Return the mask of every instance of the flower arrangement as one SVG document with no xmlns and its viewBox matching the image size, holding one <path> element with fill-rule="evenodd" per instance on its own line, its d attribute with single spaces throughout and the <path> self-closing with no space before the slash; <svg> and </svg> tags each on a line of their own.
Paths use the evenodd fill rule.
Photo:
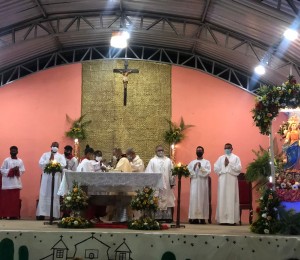
<svg viewBox="0 0 300 260">
<path fill-rule="evenodd" d="M 129 229 L 142 230 L 160 230 L 162 229 L 162 225 L 157 221 L 149 217 L 143 217 L 139 219 L 131 221 L 128 226 Z"/>
<path fill-rule="evenodd" d="M 265 187 L 261 189 L 261 196 L 259 200 L 259 205 L 256 210 L 258 217 L 256 221 L 250 226 L 250 230 L 255 233 L 264 234 L 276 234 L 276 233 L 288 235 L 300 235 L 300 213 L 296 213 L 293 209 L 289 210 L 285 210 L 284 207 L 280 206 L 280 199 L 277 194 L 273 189 L 273 183 L 268 183 Z"/>
<path fill-rule="evenodd" d="M 155 193 L 156 193 L 155 190 L 150 187 L 145 186 L 142 190 L 138 190 L 136 191 L 136 195 L 132 200 L 130 204 L 131 208 L 135 210 L 140 210 L 144 213 L 143 214 L 139 219 L 128 222 L 128 228 L 130 229 L 143 230 L 160 230 L 162 227 L 160 223 L 154 219 L 153 219 L 152 215 L 157 211 L 158 207 L 158 198 Z"/>
<path fill-rule="evenodd" d="M 167 121 L 169 124 L 169 130 L 166 131 L 164 135 L 165 142 L 169 144 L 176 144 L 182 141 L 185 136 L 184 137 L 183 131 L 184 131 L 188 128 L 193 127 L 193 125 L 186 125 L 184 122 L 183 118 L 181 117 L 180 123 L 179 126 L 175 123 L 171 122 L 173 121 L 167 120 Z"/>
<path fill-rule="evenodd" d="M 79 211 L 87 207 L 88 205 L 88 197 L 86 193 L 79 187 L 78 183 L 74 181 L 73 185 L 72 190 L 67 193 L 63 198 L 62 204 L 61 207 L 63 210 L 78 211 Z"/>
<path fill-rule="evenodd" d="M 84 191 L 79 187 L 78 183 L 74 181 L 73 184 L 72 190 L 67 193 L 63 198 L 61 209 L 71 211 L 70 217 L 61 218 L 63 219 L 58 223 L 58 227 L 67 228 L 87 228 L 92 226 L 92 224 L 87 220 L 80 216 L 80 211 L 88 206 L 88 197 Z"/>
<path fill-rule="evenodd" d="M 173 176 L 177 176 L 181 178 L 182 176 L 186 178 L 190 176 L 190 173 L 187 167 L 187 165 L 183 165 L 180 163 L 176 164 L 172 170 L 172 174 Z"/>
<path fill-rule="evenodd" d="M 86 139 L 86 126 L 87 126 L 93 121 L 89 120 L 84 122 L 83 120 L 85 117 L 85 115 L 80 116 L 78 119 L 73 121 L 67 114 L 67 121 L 72 123 L 72 125 L 70 128 L 70 130 L 65 133 L 66 136 L 71 138 L 74 139 L 82 140 Z"/>
<path fill-rule="evenodd" d="M 250 230 L 255 233 L 264 234 L 274 234 L 280 231 L 280 221 L 278 218 L 278 208 L 280 205 L 280 201 L 275 191 L 272 189 L 273 185 L 272 183 L 268 183 L 266 186 L 262 188 L 262 194 L 259 200 L 259 205 L 256 210 L 258 217 L 256 221 L 251 224 Z"/>
<path fill-rule="evenodd" d="M 280 86 L 264 86 L 260 87 L 257 91 L 257 95 L 255 107 L 252 111 L 253 115 L 252 117 L 254 120 L 256 126 L 259 127 L 261 134 L 268 135 L 270 134 L 270 128 L 272 120 L 278 115 L 279 109 L 287 107 L 290 108 L 297 108 L 300 104 L 300 84 L 297 84 L 295 79 L 293 75 L 290 75 L 287 82 L 284 83 Z"/>
<path fill-rule="evenodd" d="M 62 219 L 58 224 L 59 227 L 64 228 L 87 228 L 92 227 L 92 223 L 87 220 L 81 217 L 64 217 L 66 218 L 62 218 Z"/>
<path fill-rule="evenodd" d="M 135 197 L 132 200 L 130 204 L 131 208 L 135 210 L 149 211 L 149 210 L 154 212 L 157 211 L 158 207 L 158 198 L 159 197 L 155 196 L 155 190 L 152 188 L 145 186 L 142 190 L 138 190 L 136 191 L 137 193 Z"/>
<path fill-rule="evenodd" d="M 46 165 L 44 169 L 44 172 L 48 174 L 55 174 L 57 172 L 62 172 L 62 169 L 61 164 L 54 160 L 52 160 L 47 164 Z"/>
<path fill-rule="evenodd" d="M 298 190 L 300 187 L 300 170 L 287 170 L 283 173 L 279 174 L 276 175 L 276 179 L 275 183 L 276 189 L 296 190 Z"/>
</svg>

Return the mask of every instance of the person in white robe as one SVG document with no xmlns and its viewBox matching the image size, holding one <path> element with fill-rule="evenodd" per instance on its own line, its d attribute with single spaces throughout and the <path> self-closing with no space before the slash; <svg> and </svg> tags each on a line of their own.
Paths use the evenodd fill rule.
<svg viewBox="0 0 300 260">
<path fill-rule="evenodd" d="M 202 146 L 197 146 L 196 151 L 197 158 L 189 163 L 188 168 L 190 175 L 191 180 L 190 185 L 190 195 L 189 212 L 188 216 L 191 224 L 206 224 L 205 220 L 209 219 L 209 195 L 208 178 L 211 171 L 211 165 L 209 161 L 205 159 L 203 159 L 204 149 Z"/>
<path fill-rule="evenodd" d="M 0 204 L 0 217 L 3 218 L 16 219 L 20 218 L 20 191 L 22 188 L 21 176 L 24 174 L 25 170 L 23 160 L 17 157 L 18 151 L 18 147 L 14 146 L 10 146 L 10 153 L 11 157 L 7 157 L 3 162 L 1 168 L 1 175 L 2 175 L 1 179 L 2 183 L 1 187 Z"/>
<path fill-rule="evenodd" d="M 225 224 L 234 225 L 239 222 L 240 218 L 239 207 L 239 196 L 238 181 L 237 177 L 240 173 L 242 168 L 240 158 L 236 155 L 232 153 L 233 148 L 231 144 L 227 143 L 224 148 L 225 150 L 225 155 L 220 156 L 214 165 L 214 170 L 218 175 L 218 194 L 216 214 L 216 221 L 220 224 Z"/>
<path fill-rule="evenodd" d="M 172 187 L 173 187 L 176 179 L 172 175 L 173 164 L 170 158 L 166 157 L 164 154 L 164 150 L 163 146 L 159 145 L 155 149 L 156 154 L 149 162 L 146 168 L 145 173 L 163 173 L 163 189 L 159 189 L 159 211 L 155 214 L 155 218 L 159 220 L 173 221 L 173 211 L 175 204 L 175 198 Z"/>
<path fill-rule="evenodd" d="M 132 219 L 133 215 L 131 208 L 129 205 L 133 195 L 134 195 L 134 192 L 110 192 L 110 195 L 114 195 L 119 196 L 115 205 L 108 205 L 106 208 L 106 216 L 105 216 L 100 220 L 105 222 L 107 221 L 124 222 L 125 222 Z M 126 156 L 126 154 L 123 154 L 121 149 L 116 147 L 113 151 L 114 155 L 117 159 L 117 163 L 115 168 L 111 171 L 118 172 L 132 173 L 132 169 L 129 161 Z"/>
<path fill-rule="evenodd" d="M 76 157 L 72 154 L 73 149 L 72 146 L 68 145 L 64 147 L 64 154 L 66 162 L 66 166 L 65 169 L 72 171 L 76 171 L 78 165 L 78 161 Z"/>
<path fill-rule="evenodd" d="M 123 154 L 121 149 L 119 148 L 117 148 L 116 153 L 117 161 L 116 168 L 115 166 L 114 171 L 118 172 L 132 172 L 132 168 L 130 163 L 126 156 L 126 154 Z"/>
<path fill-rule="evenodd" d="M 144 172 L 145 168 L 143 160 L 136 154 L 133 148 L 128 148 L 126 152 L 126 155 L 130 163 L 132 168 L 132 172 Z"/>
<path fill-rule="evenodd" d="M 50 216 L 51 200 L 52 174 L 48 174 L 43 171 L 42 176 L 40 188 L 39 198 L 39 202 L 37 208 L 36 215 L 38 220 L 43 220 L 45 216 Z M 64 156 L 58 152 L 59 146 L 58 142 L 53 142 L 51 146 L 51 151 L 44 153 L 41 157 L 39 161 L 39 167 L 43 170 L 50 161 L 54 160 L 60 164 L 63 169 L 66 165 L 66 161 Z M 54 179 L 54 188 L 53 211 L 53 218 L 60 218 L 60 197 L 57 193 L 61 183 L 62 175 L 60 172 L 56 172 Z"/>
<path fill-rule="evenodd" d="M 106 164 L 105 166 L 103 162 L 102 152 L 100 150 L 96 150 L 94 153 L 95 157 L 93 163 L 94 168 L 95 172 L 106 172 L 107 170 Z"/>
<path fill-rule="evenodd" d="M 79 172 L 95 172 L 94 161 L 95 163 L 94 156 L 94 149 L 92 148 L 88 145 L 86 145 L 85 152 L 84 151 L 85 155 L 84 158 L 83 158 L 77 167 L 76 171 Z"/>
</svg>

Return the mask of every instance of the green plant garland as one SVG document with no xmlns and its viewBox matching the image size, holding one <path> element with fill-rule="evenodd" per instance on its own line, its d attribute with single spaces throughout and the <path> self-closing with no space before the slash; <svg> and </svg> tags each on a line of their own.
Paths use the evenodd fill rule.
<svg viewBox="0 0 300 260">
<path fill-rule="evenodd" d="M 288 107 L 289 108 L 297 108 L 300 104 L 300 84 L 297 84 L 294 76 L 290 75 L 287 82 L 284 83 L 280 86 L 264 86 L 260 87 L 257 91 L 257 95 L 255 107 L 252 111 L 253 115 L 252 117 L 254 121 L 256 126 L 260 129 L 260 133 L 264 135 L 270 135 L 270 128 L 272 120 L 278 115 L 279 109 Z"/>
</svg>

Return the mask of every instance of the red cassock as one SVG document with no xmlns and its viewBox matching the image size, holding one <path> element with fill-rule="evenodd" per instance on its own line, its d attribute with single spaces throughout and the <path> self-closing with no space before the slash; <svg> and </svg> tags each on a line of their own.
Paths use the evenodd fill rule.
<svg viewBox="0 0 300 260">
<path fill-rule="evenodd" d="M 2 190 L 2 179 L 0 176 L 0 188 L 1 186 L 0 193 L 0 217 L 3 218 L 15 218 L 19 219 L 20 217 L 20 210 L 21 206 L 20 195 L 20 189 Z"/>
</svg>

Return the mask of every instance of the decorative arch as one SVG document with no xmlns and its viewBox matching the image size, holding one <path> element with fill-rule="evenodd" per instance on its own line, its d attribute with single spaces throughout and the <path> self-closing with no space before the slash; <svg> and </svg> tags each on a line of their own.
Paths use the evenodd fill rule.
<svg viewBox="0 0 300 260">
<path fill-rule="evenodd" d="M 280 86 L 267 86 L 265 85 L 258 89 L 257 92 L 258 97 L 256 99 L 256 103 L 254 108 L 252 111 L 253 115 L 252 117 L 256 125 L 260 129 L 260 133 L 264 135 L 271 135 L 271 125 L 272 121 L 278 114 L 280 109 L 285 108 L 290 108 L 294 109 L 300 106 L 300 84 L 297 84 L 295 79 L 293 75 L 290 75 L 287 81 Z"/>
</svg>

